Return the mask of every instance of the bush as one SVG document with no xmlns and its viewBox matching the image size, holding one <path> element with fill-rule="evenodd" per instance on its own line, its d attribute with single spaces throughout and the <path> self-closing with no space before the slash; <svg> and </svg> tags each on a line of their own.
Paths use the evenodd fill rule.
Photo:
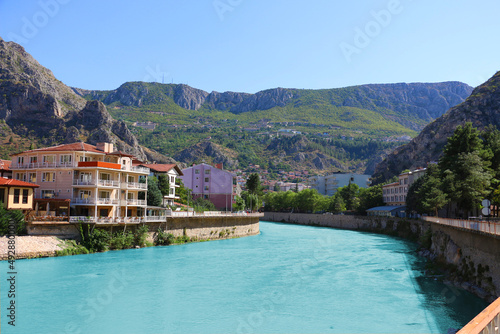
<svg viewBox="0 0 500 334">
<path fill-rule="evenodd" d="M 142 226 L 136 229 L 135 236 L 135 242 L 134 240 L 135 245 L 139 246 L 140 247 L 144 247 L 146 244 L 146 242 L 148 235 L 149 230 L 148 226 L 144 225 L 142 225 Z"/>
<path fill-rule="evenodd" d="M 112 249 L 116 250 L 125 249 L 131 248 L 134 244 L 135 237 L 133 233 L 131 231 L 128 231 L 124 232 L 116 232 L 109 242 L 109 248 Z"/>
<path fill-rule="evenodd" d="M 56 251 L 56 256 L 63 256 L 74 255 L 85 254 L 89 254 L 89 250 L 82 245 L 81 244 L 77 244 L 75 240 L 69 240 L 64 243 L 68 246 L 62 250 Z"/>
<path fill-rule="evenodd" d="M 82 245 L 86 248 L 92 253 L 97 252 L 103 252 L 108 250 L 111 238 L 111 235 L 105 230 L 95 228 L 91 228 L 87 225 L 80 224 L 80 233 L 82 241 Z"/>
<path fill-rule="evenodd" d="M 9 234 L 9 225 L 10 221 L 13 221 L 16 227 L 15 232 L 16 235 L 26 235 L 27 233 L 26 226 L 23 213 L 19 210 L 6 210 L 0 201 L 0 235 L 5 235 Z"/>
</svg>

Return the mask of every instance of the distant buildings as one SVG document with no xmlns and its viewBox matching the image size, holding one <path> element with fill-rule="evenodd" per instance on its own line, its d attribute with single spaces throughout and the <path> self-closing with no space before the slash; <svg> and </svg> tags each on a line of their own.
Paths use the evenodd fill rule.
<svg viewBox="0 0 500 334">
<path fill-rule="evenodd" d="M 182 170 L 183 175 L 180 177 L 183 181 L 185 187 L 191 190 L 191 193 L 194 199 L 201 197 L 212 202 L 218 210 L 232 210 L 233 194 L 233 184 L 235 184 L 235 175 L 227 171 L 203 163 Z"/>
<path fill-rule="evenodd" d="M 370 179 L 371 175 L 366 175 L 347 173 L 336 173 L 331 175 L 323 176 L 314 176 L 309 178 L 311 188 L 316 189 L 319 193 L 324 195 L 331 196 L 335 194 L 338 188 L 346 186 L 350 183 L 357 184 L 361 188 L 367 188 L 371 183 Z"/>
<path fill-rule="evenodd" d="M 425 174 L 426 168 L 418 168 L 418 169 L 400 174 L 398 181 L 393 183 L 387 184 L 383 186 L 383 201 L 389 206 L 402 206 L 406 204 L 406 199 L 408 192 L 410 186 L 419 178 Z"/>
</svg>

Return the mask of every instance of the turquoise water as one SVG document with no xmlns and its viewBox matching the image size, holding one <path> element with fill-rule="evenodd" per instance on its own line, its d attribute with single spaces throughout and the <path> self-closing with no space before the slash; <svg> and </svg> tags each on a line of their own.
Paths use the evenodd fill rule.
<svg viewBox="0 0 500 334">
<path fill-rule="evenodd" d="M 156 247 L 50 259 L 18 260 L 16 327 L 8 326 L 5 310 L 7 306 L 6 279 L 1 280 L 1 333 L 445 333 L 463 326 L 485 307 L 485 303 L 465 291 L 455 289 L 423 276 L 421 261 L 414 256 L 414 246 L 402 240 L 385 236 L 359 232 L 261 222 L 261 234 L 253 237 L 166 247 Z M 0 265 L 3 278 L 7 270 L 7 264 L 4 260 Z"/>
</svg>

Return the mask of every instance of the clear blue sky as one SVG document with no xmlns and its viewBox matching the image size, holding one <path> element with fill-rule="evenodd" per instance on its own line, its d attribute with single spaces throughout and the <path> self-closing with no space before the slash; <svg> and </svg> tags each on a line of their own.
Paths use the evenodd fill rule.
<svg viewBox="0 0 500 334">
<path fill-rule="evenodd" d="M 500 2 L 496 0 L 477 1 L 453 0 L 380 0 L 367 1 L 303 0 L 97 0 L 0 0 L 0 37 L 18 42 L 42 64 L 52 70 L 56 77 L 67 85 L 88 89 L 114 89 L 128 81 L 161 81 L 187 84 L 208 91 L 236 91 L 252 93 L 273 87 L 302 88 L 333 88 L 372 83 L 461 81 L 476 87 L 500 69 Z"/>
</svg>

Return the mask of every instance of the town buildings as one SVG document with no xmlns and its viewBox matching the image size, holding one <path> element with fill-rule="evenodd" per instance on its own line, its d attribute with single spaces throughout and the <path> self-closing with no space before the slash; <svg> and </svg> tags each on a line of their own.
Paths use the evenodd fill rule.
<svg viewBox="0 0 500 334">
<path fill-rule="evenodd" d="M 236 184 L 235 175 L 227 171 L 203 163 L 182 170 L 183 175 L 179 177 L 183 180 L 185 188 L 189 188 L 194 199 L 201 197 L 212 202 L 218 210 L 231 211 L 233 203 L 233 185 Z"/>
<path fill-rule="evenodd" d="M 103 222 L 127 222 L 140 221 L 146 214 L 147 177 L 151 171 L 147 168 L 133 165 L 133 156 L 120 151 L 115 151 L 112 143 L 99 143 L 95 146 L 81 142 L 25 151 L 11 156 L 13 160 L 10 167 L 14 179 L 33 183 L 39 186 L 35 191 L 35 203 L 38 198 L 46 213 L 53 211 L 55 215 L 68 215 L 68 209 L 71 213 L 71 220 L 78 221 Z"/>
<path fill-rule="evenodd" d="M 4 160 L 0 159 L 0 177 L 11 178 L 12 178 L 12 172 L 10 169 L 11 161 L 9 160 Z"/>
<path fill-rule="evenodd" d="M 309 178 L 311 188 L 316 189 L 318 193 L 323 195 L 332 196 L 337 192 L 337 189 L 348 185 L 349 183 L 356 184 L 361 188 L 367 188 L 371 183 L 370 179 L 371 175 L 365 175 L 349 173 L 335 173 L 330 175 L 324 176 L 314 176 Z"/>
<path fill-rule="evenodd" d="M 383 201 L 389 206 L 402 206 L 406 204 L 406 199 L 408 192 L 410 186 L 419 178 L 425 174 L 426 168 L 419 168 L 415 170 L 403 173 L 398 176 L 398 181 L 390 184 L 383 185 Z"/>
</svg>

